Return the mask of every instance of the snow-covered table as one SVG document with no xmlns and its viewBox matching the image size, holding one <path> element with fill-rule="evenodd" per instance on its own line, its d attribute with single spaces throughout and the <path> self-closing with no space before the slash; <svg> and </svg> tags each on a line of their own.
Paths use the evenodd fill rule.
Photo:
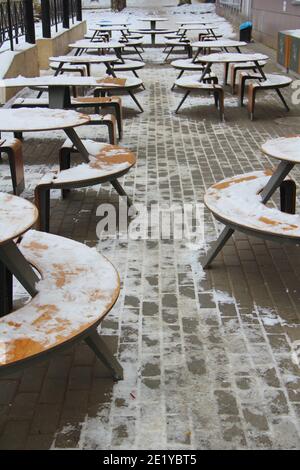
<svg viewBox="0 0 300 470">
<path fill-rule="evenodd" d="M 12 308 L 12 274 L 21 282 L 28 292 L 33 296 L 36 292 L 35 284 L 38 280 L 38 277 L 17 247 L 14 240 L 17 239 L 34 225 L 38 217 L 38 212 L 35 206 L 28 201 L 22 198 L 1 192 L 0 195 L 0 271 L 1 275 L 0 294 L 0 317 L 8 313 Z"/>
<path fill-rule="evenodd" d="M 152 45 L 155 45 L 156 35 L 161 34 L 166 34 L 171 31 L 169 31 L 165 29 L 160 29 L 160 30 L 156 28 L 156 23 L 159 22 L 163 22 L 168 21 L 168 18 L 160 17 L 152 16 L 154 17 L 149 16 L 145 17 L 137 18 L 138 21 L 146 22 L 150 22 L 150 29 L 141 29 L 137 32 L 140 32 L 144 34 L 151 34 L 151 41 Z"/>
<path fill-rule="evenodd" d="M 42 108 L 38 108 L 0 109 L 0 131 L 17 133 L 28 132 L 39 132 L 55 130 L 59 129 L 63 130 L 86 161 L 89 161 L 89 153 L 78 136 L 74 128 L 79 126 L 88 124 L 90 120 L 90 116 L 70 110 Z"/>
<path fill-rule="evenodd" d="M 78 65 L 78 64 L 86 66 L 88 76 L 91 76 L 90 69 L 91 64 L 105 64 L 108 75 L 116 76 L 111 65 L 114 62 L 118 60 L 117 55 L 84 55 L 80 56 L 64 55 L 62 56 L 55 56 L 49 58 L 49 63 L 57 62 L 59 64 L 56 70 L 54 75 L 57 76 L 63 68 L 64 64 Z"/>
<path fill-rule="evenodd" d="M 223 38 L 225 39 L 221 39 L 209 41 L 198 41 L 191 43 L 191 46 L 198 49 L 196 54 L 194 58 L 194 61 L 196 61 L 201 51 L 201 50 L 210 49 L 224 49 L 226 53 L 228 48 L 236 48 L 237 52 L 240 53 L 240 48 L 246 46 L 247 44 L 246 42 L 233 40 Z"/>
<path fill-rule="evenodd" d="M 237 176 L 220 182 L 209 189 L 205 196 L 205 203 L 219 221 L 225 224 L 225 227 L 208 253 L 204 262 L 203 267 L 207 269 L 236 229 L 249 234 L 276 241 L 290 241 L 294 243 L 300 243 L 300 216 L 295 214 L 295 207 L 296 191 L 294 182 L 286 178 L 296 164 L 300 164 L 300 135 L 284 138 L 278 138 L 269 140 L 262 145 L 262 152 L 268 156 L 280 161 L 275 171 L 255 172 Z M 281 211 L 265 206 L 278 188 L 281 188 Z"/>
<path fill-rule="evenodd" d="M 259 72 L 263 80 L 266 80 L 266 77 L 262 67 L 260 66 L 261 61 L 266 61 L 270 58 L 267 55 L 256 53 L 247 54 L 243 53 L 232 53 L 227 52 L 223 53 L 215 53 L 203 56 L 198 58 L 198 62 L 205 64 L 205 68 L 200 79 L 201 82 L 206 74 L 210 73 L 213 64 L 222 64 L 222 63 L 226 65 L 225 71 L 224 84 L 227 84 L 228 68 L 231 63 L 240 63 L 253 62 L 256 68 Z"/>
</svg>

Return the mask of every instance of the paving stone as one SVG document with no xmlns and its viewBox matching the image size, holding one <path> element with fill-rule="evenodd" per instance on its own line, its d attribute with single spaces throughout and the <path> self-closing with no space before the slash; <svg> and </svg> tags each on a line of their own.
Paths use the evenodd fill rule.
<svg viewBox="0 0 300 470">
<path fill-rule="evenodd" d="M 38 365 L 0 379 L 0 449 L 134 449 L 300 449 L 299 425 L 300 411 L 299 381 L 300 301 L 300 256 L 298 247 L 273 243 L 237 232 L 215 260 L 210 270 L 203 271 L 202 266 L 207 247 L 214 241 L 222 227 L 205 208 L 204 215 L 205 244 L 187 240 L 161 239 L 135 240 L 96 234 L 97 208 L 103 202 L 118 206 L 118 197 L 109 183 L 71 191 L 67 199 L 61 200 L 59 190 L 51 195 L 51 231 L 95 247 L 111 260 L 121 276 L 121 296 L 98 330 L 124 368 L 124 381 L 114 384 L 109 372 L 84 342 L 78 344 Z M 147 88 L 138 95 L 145 108 L 145 113 L 137 113 L 128 97 L 124 95 L 124 135 L 121 144 L 137 153 L 137 166 L 120 180 L 136 204 L 176 204 L 202 202 L 205 191 L 212 184 L 225 177 L 274 166 L 274 161 L 261 155 L 260 148 L 265 139 L 299 132 L 296 107 L 291 106 L 292 123 L 273 94 L 268 92 L 258 105 L 257 119 L 250 123 L 246 111 L 237 107 L 237 99 L 226 90 L 226 123 L 220 123 L 213 104 L 208 105 L 203 97 L 191 98 L 177 116 L 173 112 L 182 95 L 180 91 L 169 92 L 176 74 L 168 64 L 162 65 L 161 49 L 145 47 L 146 68 L 140 72 Z M 33 201 L 33 189 L 42 175 L 56 167 L 61 138 L 58 133 L 50 136 L 24 135 L 23 145 L 26 168 L 26 191 L 21 195 Z M 256 43 L 247 46 L 249 51 L 266 52 L 271 58 L 265 69 L 271 72 L 282 72 L 277 68 L 275 52 Z M 0 191 L 12 191 L 8 166 L 5 160 L 1 166 Z M 92 125 L 78 130 L 81 136 L 106 140 L 106 134 Z M 298 167 L 292 171 L 297 182 L 300 175 Z M 216 72 L 223 77 L 223 67 L 216 67 Z M 284 93 L 290 103 L 290 92 L 284 89 Z M 170 26 L 178 19 L 171 15 Z M 80 155 L 73 160 L 80 163 Z"/>
</svg>

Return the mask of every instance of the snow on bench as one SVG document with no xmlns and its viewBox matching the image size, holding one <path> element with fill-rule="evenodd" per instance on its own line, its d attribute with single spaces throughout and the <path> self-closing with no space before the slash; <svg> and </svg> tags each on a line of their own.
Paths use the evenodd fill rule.
<svg viewBox="0 0 300 470">
<path fill-rule="evenodd" d="M 269 180 L 272 173 L 271 171 L 266 170 L 264 171 L 258 171 L 232 177 L 217 183 L 210 188 L 205 195 L 204 201 L 209 210 L 213 213 L 218 220 L 231 227 L 251 232 L 254 231 L 256 236 L 263 236 L 267 235 L 267 238 L 289 238 L 294 240 L 295 242 L 300 241 L 300 216 L 283 212 L 276 208 L 267 206 L 262 203 L 260 193 Z"/>
<path fill-rule="evenodd" d="M 88 336 L 90 331 L 100 323 L 113 306 L 118 297 L 120 288 L 118 274 L 110 262 L 95 250 L 73 240 L 32 230 L 25 234 L 20 245 L 20 249 L 26 258 L 40 273 L 41 278 L 36 286 L 38 293 L 25 305 L 21 308 L 0 318 L 0 369 L 35 358 L 51 351 L 67 342 L 83 337 Z"/>
</svg>

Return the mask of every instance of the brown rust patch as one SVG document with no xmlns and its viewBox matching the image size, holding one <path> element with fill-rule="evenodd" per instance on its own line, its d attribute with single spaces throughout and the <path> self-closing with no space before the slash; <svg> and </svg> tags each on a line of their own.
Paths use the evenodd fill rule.
<svg viewBox="0 0 300 470">
<path fill-rule="evenodd" d="M 276 226 L 280 224 L 279 223 L 278 221 L 275 221 L 266 217 L 262 216 L 259 218 L 259 222 L 260 221 L 268 225 Z"/>
<path fill-rule="evenodd" d="M 23 244 L 24 248 L 32 250 L 47 250 L 49 248 L 48 245 L 40 243 L 35 241 L 32 241 L 28 244 Z"/>
<path fill-rule="evenodd" d="M 110 86 L 110 85 L 119 86 L 125 86 L 127 79 L 125 78 L 103 77 L 105 78 L 95 80 L 97 81 L 95 82 L 101 85 L 102 84 L 104 84 Z"/>
<path fill-rule="evenodd" d="M 7 324 L 8 325 L 15 328 L 20 328 L 22 325 L 23 324 L 11 321 L 8 321 Z"/>
<path fill-rule="evenodd" d="M 56 305 L 51 304 L 48 304 L 37 307 L 38 312 L 42 313 L 41 314 L 37 319 L 32 322 L 32 325 L 37 326 L 39 326 L 52 318 L 53 315 L 59 311 Z"/>
<path fill-rule="evenodd" d="M 55 282 L 56 287 L 60 288 L 64 286 L 67 282 L 68 278 L 76 276 L 85 271 L 83 268 L 77 268 L 71 271 L 66 270 L 65 266 L 63 264 L 59 263 L 54 263 L 53 266 L 54 267 L 56 271 L 53 275 Z"/>
<path fill-rule="evenodd" d="M 103 298 L 103 293 L 100 289 L 96 289 L 93 293 L 90 294 L 89 299 L 92 302 L 94 302 L 102 298 Z"/>
<path fill-rule="evenodd" d="M 257 179 L 259 177 L 256 175 L 250 175 L 248 176 L 244 176 L 240 178 L 235 178 L 225 181 L 218 183 L 213 186 L 214 189 L 216 189 L 220 190 L 228 188 L 231 184 L 236 184 L 240 183 Z"/>
<path fill-rule="evenodd" d="M 40 343 L 31 339 L 27 338 L 16 339 L 11 341 L 8 345 L 8 351 L 5 363 L 9 363 L 24 359 L 24 358 L 40 353 L 45 348 Z"/>
<path fill-rule="evenodd" d="M 290 224 L 278 221 L 273 220 L 263 216 L 259 218 L 260 221 L 268 225 L 274 226 L 283 225 L 284 223 L 285 227 L 282 227 L 282 230 L 285 231 L 293 230 L 298 228 L 298 226 L 293 224 Z"/>
</svg>

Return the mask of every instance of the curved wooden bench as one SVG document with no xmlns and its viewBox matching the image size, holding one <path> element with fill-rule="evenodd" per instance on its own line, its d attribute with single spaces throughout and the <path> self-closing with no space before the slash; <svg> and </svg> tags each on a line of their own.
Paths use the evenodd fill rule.
<svg viewBox="0 0 300 470">
<path fill-rule="evenodd" d="M 280 90 L 290 85 L 293 80 L 289 77 L 281 75 L 270 74 L 266 74 L 267 80 L 263 81 L 256 81 L 249 84 L 248 91 L 248 111 L 250 115 L 250 119 L 252 120 L 254 119 L 254 115 L 256 96 L 259 91 L 270 90 L 275 90 L 287 111 L 289 111 L 289 108 Z"/>
<path fill-rule="evenodd" d="M 10 168 L 13 190 L 14 195 L 18 195 L 22 193 L 25 187 L 24 174 L 24 168 L 22 148 L 22 144 L 20 140 L 16 139 L 0 139 L 0 160 L 2 153 L 6 153 L 8 157 Z"/>
<path fill-rule="evenodd" d="M 165 48 L 164 51 L 167 51 L 168 47 L 170 49 L 167 54 L 165 59 L 165 63 L 175 48 L 182 47 L 184 48 L 187 54 L 188 58 L 192 58 L 192 51 L 191 42 L 189 39 L 185 38 L 180 38 L 176 39 L 172 39 L 166 40 L 164 44 Z"/>
<path fill-rule="evenodd" d="M 24 235 L 19 247 L 25 257 L 38 271 L 41 279 L 36 285 L 37 293 L 30 301 L 21 308 L 0 318 L 0 373 L 6 373 L 37 361 L 46 359 L 49 354 L 60 351 L 83 338 L 96 354 L 110 369 L 115 379 L 122 379 L 122 368 L 105 346 L 96 329 L 114 305 L 119 295 L 120 287 L 118 274 L 110 262 L 95 250 L 75 241 L 61 237 L 31 230 Z"/>
<path fill-rule="evenodd" d="M 212 92 L 215 99 L 215 104 L 217 108 L 219 106 L 220 117 L 221 121 L 224 121 L 224 91 L 221 85 L 214 83 L 199 82 L 200 76 L 196 75 L 185 77 L 179 79 L 175 81 L 175 85 L 186 90 L 187 90 L 177 108 L 175 112 L 176 114 L 191 92 Z M 210 77 L 204 77 L 207 79 L 204 81 L 210 81 Z M 211 81 L 217 81 L 213 77 Z"/>
<path fill-rule="evenodd" d="M 183 75 L 185 71 L 200 71 L 200 72 L 204 70 L 204 66 L 203 63 L 197 62 L 193 62 L 193 58 L 189 58 L 191 59 L 179 59 L 172 62 L 171 61 L 171 66 L 180 71 L 179 76 L 178 74 L 177 80 L 181 78 Z M 211 80 L 205 79 L 205 81 L 210 81 L 214 83 L 218 83 L 218 79 L 216 74 L 210 72 L 208 75 Z M 174 83 L 171 89 L 172 91 L 175 87 L 177 83 Z"/>
<path fill-rule="evenodd" d="M 142 107 L 134 94 L 134 90 L 138 89 L 138 88 L 142 87 L 143 83 L 142 79 L 136 78 L 126 77 L 122 78 L 106 77 L 94 90 L 94 97 L 104 96 L 110 93 L 115 93 L 118 91 L 123 91 L 127 92 L 138 107 L 141 112 L 144 111 Z"/>
<path fill-rule="evenodd" d="M 250 71 L 255 74 L 256 70 L 255 65 L 251 62 L 247 62 L 245 63 L 238 63 L 234 64 L 234 63 L 230 65 L 231 75 L 231 80 L 232 94 L 236 93 L 235 92 L 236 86 L 236 79 L 238 72 L 243 71 Z M 268 62 L 264 61 L 258 61 L 259 65 L 263 68 L 266 64 Z"/>
<path fill-rule="evenodd" d="M 133 74 L 136 78 L 140 78 L 136 70 L 140 70 L 144 68 L 146 64 L 142 61 L 138 60 L 125 60 L 124 63 L 120 62 L 118 62 L 112 63 L 112 67 L 115 72 L 125 72 L 129 71 L 133 73 Z M 144 90 L 145 88 L 143 82 L 141 86 Z"/>
<path fill-rule="evenodd" d="M 287 242 L 300 243 L 300 216 L 294 214 L 283 212 L 276 208 L 265 205 L 261 201 L 260 193 L 264 188 L 268 182 L 273 172 L 266 170 L 264 171 L 258 171 L 232 177 L 219 182 L 212 186 L 206 193 L 203 201 L 210 211 L 214 214 L 215 218 L 230 228 L 238 230 L 247 234 L 279 242 Z"/>
<path fill-rule="evenodd" d="M 89 162 L 70 167 L 71 163 L 71 153 L 79 153 L 68 138 L 60 150 L 59 160 L 60 162 L 60 172 L 46 174 L 35 188 L 35 203 L 39 210 L 38 229 L 45 231 L 49 231 L 50 205 L 50 191 L 53 189 L 61 189 L 64 197 L 70 188 L 77 188 L 90 186 L 106 182 L 110 182 L 119 195 L 127 197 L 127 205 L 131 206 L 132 202 L 118 181 L 118 179 L 127 173 L 136 164 L 136 158 L 135 154 L 125 148 L 87 140 L 82 141 L 89 153 Z"/>
</svg>

